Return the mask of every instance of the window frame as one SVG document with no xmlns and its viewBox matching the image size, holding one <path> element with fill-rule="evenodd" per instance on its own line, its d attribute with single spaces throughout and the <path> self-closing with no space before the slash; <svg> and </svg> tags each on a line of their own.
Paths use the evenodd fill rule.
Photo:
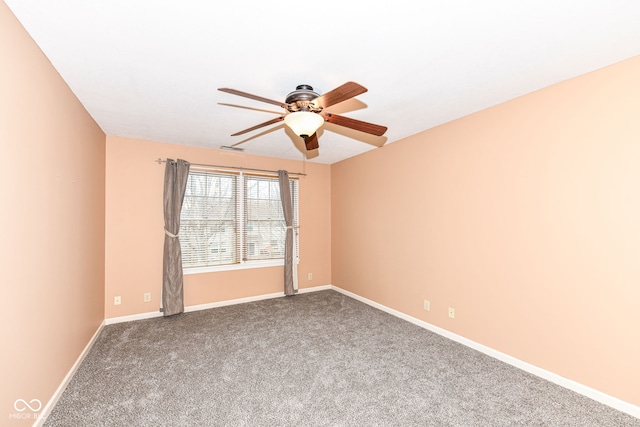
<svg viewBox="0 0 640 427">
<path fill-rule="evenodd" d="M 193 172 L 202 173 L 210 173 L 228 175 L 234 175 L 238 177 L 237 184 L 239 188 L 236 192 L 237 199 L 235 202 L 237 213 L 234 220 L 237 226 L 235 231 L 238 242 L 236 247 L 239 251 L 238 256 L 239 261 L 234 263 L 215 265 L 192 267 L 183 267 L 183 274 L 186 275 L 207 273 L 214 272 L 231 271 L 279 266 L 284 266 L 284 257 L 259 260 L 245 260 L 245 250 L 244 239 L 247 220 L 245 213 L 245 205 L 247 201 L 247 196 L 245 192 L 247 177 L 258 176 L 262 178 L 273 179 L 277 182 L 279 176 L 266 174 L 255 174 L 248 172 L 198 168 L 193 170 Z M 298 178 L 289 176 L 289 181 L 292 188 L 292 197 L 294 220 L 294 243 L 297 249 L 295 262 L 299 263 L 300 259 L 299 254 L 299 194 L 300 190 Z"/>
</svg>

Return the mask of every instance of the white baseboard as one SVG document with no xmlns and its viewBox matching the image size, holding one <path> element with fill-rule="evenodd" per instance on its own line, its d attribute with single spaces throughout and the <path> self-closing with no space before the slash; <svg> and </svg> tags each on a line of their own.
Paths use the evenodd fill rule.
<svg viewBox="0 0 640 427">
<path fill-rule="evenodd" d="M 277 293 L 266 294 L 254 296 L 222 301 L 204 304 L 185 307 L 185 312 L 190 312 L 208 309 L 233 305 L 270 299 L 284 297 L 284 292 L 275 292 Z M 332 289 L 332 285 L 327 285 L 323 286 L 319 286 L 310 288 L 303 288 L 297 290 L 299 294 Z"/>
<path fill-rule="evenodd" d="M 307 293 L 325 290 L 330 290 L 335 288 L 331 285 L 321 285 L 323 286 L 319 286 L 307 288 L 299 288 L 298 291 L 299 294 Z"/>
<path fill-rule="evenodd" d="M 122 316 L 111 318 L 105 319 L 105 324 L 108 325 L 133 321 L 154 318 L 158 317 L 162 317 L 162 313 L 159 311 L 153 312 L 141 313 L 132 315 Z"/>
<path fill-rule="evenodd" d="M 105 326 L 105 322 L 103 321 L 91 338 L 81 353 L 52 396 L 42 410 L 33 425 L 34 427 L 38 427 L 43 425 L 51 411 L 58 401 L 84 359 L 89 352 L 100 333 Z"/>
<path fill-rule="evenodd" d="M 640 418 L 640 407 L 609 395 L 531 364 L 466 338 L 429 323 L 413 317 L 333 285 L 330 285 L 332 289 L 366 304 L 440 335 L 483 353 L 508 364 L 580 394 L 637 418 Z"/>
<path fill-rule="evenodd" d="M 257 296 L 246 297 L 230 300 L 216 302 L 185 307 L 185 312 L 191 312 L 233 305 L 251 302 L 282 297 L 284 296 L 284 292 L 276 292 L 278 293 L 265 294 Z"/>
<path fill-rule="evenodd" d="M 229 300 L 190 306 L 185 307 L 185 312 L 190 312 L 226 306 L 275 298 L 276 298 L 285 296 L 283 292 L 275 292 L 277 293 L 266 294 Z M 117 317 L 105 319 L 105 324 L 108 325 L 139 320 L 161 317 L 163 314 L 159 311 Z M 308 288 L 300 288 L 298 291 L 299 294 L 332 289 L 332 285 L 325 285 Z"/>
</svg>

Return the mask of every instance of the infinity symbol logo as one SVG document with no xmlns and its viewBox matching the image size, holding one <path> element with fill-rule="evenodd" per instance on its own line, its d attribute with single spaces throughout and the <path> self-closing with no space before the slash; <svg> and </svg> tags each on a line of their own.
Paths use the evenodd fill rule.
<svg viewBox="0 0 640 427">
<path fill-rule="evenodd" d="M 37 399 L 32 399 L 29 403 L 23 399 L 17 399 L 14 403 L 14 407 L 18 412 L 22 412 L 29 408 L 33 412 L 37 412 L 41 409 L 42 405 L 41 401 Z"/>
</svg>

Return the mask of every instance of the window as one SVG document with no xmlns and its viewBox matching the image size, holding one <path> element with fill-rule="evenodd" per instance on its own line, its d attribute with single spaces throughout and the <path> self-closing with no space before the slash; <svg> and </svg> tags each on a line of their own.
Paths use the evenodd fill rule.
<svg viewBox="0 0 640 427">
<path fill-rule="evenodd" d="M 244 268 L 282 264 L 284 256 L 284 242 L 286 230 L 280 198 L 278 177 L 237 173 L 190 170 L 181 215 L 180 239 L 181 243 L 183 267 L 186 272 L 199 272 L 220 270 L 234 268 Z M 294 215 L 294 226 L 298 226 L 298 180 L 289 179 Z M 298 245 L 297 234 L 294 244 Z"/>
</svg>

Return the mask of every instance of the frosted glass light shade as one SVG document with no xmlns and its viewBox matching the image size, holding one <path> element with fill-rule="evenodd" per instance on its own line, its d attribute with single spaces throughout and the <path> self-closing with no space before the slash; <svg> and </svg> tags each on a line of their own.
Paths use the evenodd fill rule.
<svg viewBox="0 0 640 427">
<path fill-rule="evenodd" d="M 300 111 L 287 114 L 284 119 L 285 124 L 291 128 L 298 136 L 311 136 L 321 127 L 324 122 L 324 118 L 319 114 L 306 111 Z"/>
</svg>

